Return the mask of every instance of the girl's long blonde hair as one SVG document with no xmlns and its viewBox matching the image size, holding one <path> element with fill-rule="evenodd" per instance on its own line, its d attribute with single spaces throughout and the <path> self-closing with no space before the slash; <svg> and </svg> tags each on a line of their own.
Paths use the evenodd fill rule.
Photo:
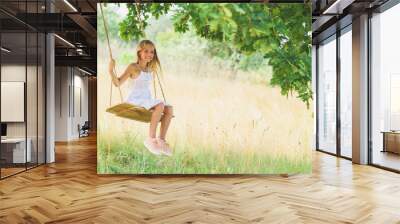
<svg viewBox="0 0 400 224">
<path fill-rule="evenodd" d="M 146 45 L 151 45 L 154 49 L 154 56 L 152 60 L 147 64 L 147 66 L 150 70 L 152 72 L 155 74 L 160 74 L 162 70 L 161 67 L 160 61 L 158 57 L 155 45 L 152 41 L 148 40 L 141 40 L 137 46 L 137 63 L 139 63 L 140 57 L 140 51 L 143 50 Z"/>
</svg>

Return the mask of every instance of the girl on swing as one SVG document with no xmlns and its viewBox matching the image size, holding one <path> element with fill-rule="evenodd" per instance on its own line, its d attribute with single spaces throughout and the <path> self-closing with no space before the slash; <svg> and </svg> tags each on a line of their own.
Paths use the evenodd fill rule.
<svg viewBox="0 0 400 224">
<path fill-rule="evenodd" d="M 121 76 L 117 76 L 114 71 L 115 64 L 115 60 L 111 59 L 109 66 L 109 72 L 112 77 L 112 81 L 115 86 L 119 86 L 129 79 L 131 80 L 130 92 L 125 101 L 132 104 L 143 107 L 152 112 L 149 131 L 149 135 L 144 142 L 145 147 L 152 153 L 158 155 L 163 154 L 169 156 L 173 154 L 168 144 L 165 139 L 168 128 L 173 115 L 173 110 L 172 106 L 167 105 L 161 100 L 153 98 L 150 90 L 150 86 L 154 78 L 154 75 L 161 71 L 161 67 L 155 46 L 150 40 L 142 40 L 137 47 L 137 62 L 129 65 Z M 161 125 L 158 139 L 156 136 L 157 126 L 160 121 Z"/>
</svg>

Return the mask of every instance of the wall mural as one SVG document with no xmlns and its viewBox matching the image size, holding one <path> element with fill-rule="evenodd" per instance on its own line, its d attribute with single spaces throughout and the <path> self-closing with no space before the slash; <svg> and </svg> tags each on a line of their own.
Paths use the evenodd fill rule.
<svg viewBox="0 0 400 224">
<path fill-rule="evenodd" d="M 98 168 L 98 174 L 256 174 L 311 173 L 314 121 L 313 120 L 311 81 L 311 4 L 223 3 L 109 3 L 98 5 Z"/>
</svg>

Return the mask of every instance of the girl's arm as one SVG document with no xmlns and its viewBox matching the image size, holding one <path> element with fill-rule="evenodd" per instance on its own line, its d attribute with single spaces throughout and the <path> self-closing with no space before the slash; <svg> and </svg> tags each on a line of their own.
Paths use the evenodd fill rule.
<svg viewBox="0 0 400 224">
<path fill-rule="evenodd" d="M 115 73 L 114 70 L 115 64 L 115 60 L 112 59 L 110 62 L 109 67 L 109 72 L 112 77 L 112 81 L 115 86 L 119 86 L 123 84 L 129 77 L 136 77 L 139 72 L 138 67 L 132 64 L 128 66 L 122 75 L 118 77 Z"/>
</svg>

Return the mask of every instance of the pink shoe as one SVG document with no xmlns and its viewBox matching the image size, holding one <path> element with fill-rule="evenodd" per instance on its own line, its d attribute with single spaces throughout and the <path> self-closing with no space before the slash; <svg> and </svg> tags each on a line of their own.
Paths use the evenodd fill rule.
<svg viewBox="0 0 400 224">
<path fill-rule="evenodd" d="M 172 154 L 172 150 L 170 148 L 168 143 L 166 143 L 166 141 L 162 139 L 158 138 L 157 137 L 157 142 L 161 149 L 160 151 L 162 155 L 163 154 L 167 156 L 171 156 Z"/>
<path fill-rule="evenodd" d="M 145 147 L 152 153 L 156 155 L 160 155 L 162 150 L 158 143 L 156 138 L 147 138 L 144 142 Z"/>
</svg>

